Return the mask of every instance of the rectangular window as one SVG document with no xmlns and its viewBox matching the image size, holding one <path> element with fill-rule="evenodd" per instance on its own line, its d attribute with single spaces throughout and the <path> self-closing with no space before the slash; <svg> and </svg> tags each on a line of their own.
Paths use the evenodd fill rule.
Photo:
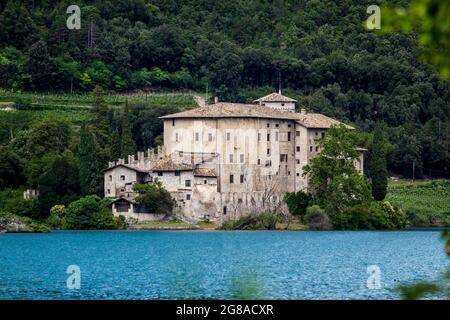
<svg viewBox="0 0 450 320">
<path fill-rule="evenodd" d="M 316 153 L 317 152 L 319 151 L 319 147 L 317 145 L 315 148 Z"/>
<path fill-rule="evenodd" d="M 291 141 L 291 132 L 288 132 L 288 141 Z"/>
<path fill-rule="evenodd" d="M 267 141 L 270 141 L 270 134 L 268 132 L 267 137 Z"/>
<path fill-rule="evenodd" d="M 314 151 L 313 150 L 313 148 L 314 147 L 310 146 L 310 152 Z"/>
<path fill-rule="evenodd" d="M 175 119 L 172 119 L 172 126 L 175 126 Z"/>
<path fill-rule="evenodd" d="M 240 175 L 240 183 L 244 183 L 244 175 Z"/>
<path fill-rule="evenodd" d="M 296 173 L 297 177 L 301 176 L 300 175 L 300 173 Z"/>
<path fill-rule="evenodd" d="M 158 176 L 163 176 L 163 172 L 158 172 Z"/>
<path fill-rule="evenodd" d="M 195 141 L 199 141 L 199 134 L 197 131 L 195 134 Z"/>
<path fill-rule="evenodd" d="M 322 140 L 325 136 L 325 132 L 322 132 L 321 134 Z"/>
<path fill-rule="evenodd" d="M 291 124 L 288 124 L 288 127 L 291 127 Z"/>
<path fill-rule="evenodd" d="M 125 179 L 125 175 L 121 175 L 120 178 L 121 181 L 124 181 Z"/>
<path fill-rule="evenodd" d="M 258 133 L 258 141 L 261 141 L 261 133 Z"/>
<path fill-rule="evenodd" d="M 189 200 L 187 201 L 191 200 L 191 195 L 190 194 L 186 194 L 186 200 Z"/>
<path fill-rule="evenodd" d="M 299 137 L 300 135 L 300 131 L 296 131 L 296 136 Z"/>
<path fill-rule="evenodd" d="M 240 154 L 240 163 L 244 163 L 244 154 Z"/>
<path fill-rule="evenodd" d="M 175 171 L 175 176 L 180 176 L 180 171 Z"/>
<path fill-rule="evenodd" d="M 258 159 L 257 164 L 260 165 L 261 161 L 262 160 Z"/>
<path fill-rule="evenodd" d="M 109 188 L 108 190 L 107 188 L 107 193 L 110 194 L 111 193 Z"/>
<path fill-rule="evenodd" d="M 185 187 L 191 187 L 191 180 L 185 180 Z"/>
<path fill-rule="evenodd" d="M 280 154 L 280 162 L 287 162 L 288 156 L 287 154 Z"/>
<path fill-rule="evenodd" d="M 212 133 L 209 133 L 208 136 L 208 141 L 210 141 L 210 143 L 213 139 Z"/>
<path fill-rule="evenodd" d="M 267 128 L 270 128 L 270 124 L 268 122 L 267 124 Z"/>
<path fill-rule="evenodd" d="M 300 152 L 300 146 L 297 146 L 296 149 L 297 152 Z"/>
<path fill-rule="evenodd" d="M 267 149 L 267 155 L 270 155 L 270 149 Z"/>
<path fill-rule="evenodd" d="M 109 181 L 112 181 L 112 175 L 109 175 Z"/>
<path fill-rule="evenodd" d="M 227 141 L 230 141 L 230 136 L 232 135 L 228 132 L 227 131 L 226 136 Z"/>
<path fill-rule="evenodd" d="M 300 164 L 300 160 L 298 158 L 296 161 L 297 164 Z"/>
<path fill-rule="evenodd" d="M 178 142 L 179 142 L 179 136 L 177 132 L 175 135 L 175 141 Z"/>
<path fill-rule="evenodd" d="M 230 176 L 230 183 L 234 183 L 234 176 L 232 173 Z"/>
<path fill-rule="evenodd" d="M 231 154 L 230 153 L 229 158 L 230 163 L 233 163 L 233 154 Z"/>
<path fill-rule="evenodd" d="M 278 141 L 278 137 L 279 133 L 277 132 L 275 132 L 275 141 Z"/>
</svg>

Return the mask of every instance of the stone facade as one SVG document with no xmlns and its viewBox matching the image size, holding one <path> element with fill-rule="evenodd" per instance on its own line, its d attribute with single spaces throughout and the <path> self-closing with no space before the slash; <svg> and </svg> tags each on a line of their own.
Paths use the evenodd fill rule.
<svg viewBox="0 0 450 320">
<path fill-rule="evenodd" d="M 141 152 L 136 160 L 132 155 L 125 164 L 123 160 L 110 164 L 110 168 L 105 171 L 105 197 L 133 199 L 135 195 L 130 192 L 133 184 L 159 180 L 177 202 L 176 215 L 183 220 L 194 222 L 205 219 L 218 222 L 228 219 L 235 219 L 252 212 L 260 212 L 281 205 L 285 192 L 308 190 L 308 180 L 303 174 L 303 167 L 321 151 L 317 141 L 326 135 L 326 129 L 340 122 L 316 113 L 294 112 L 295 100 L 275 93 L 254 101 L 254 105 L 219 103 L 162 117 L 164 124 L 164 147 L 156 151 L 147 151 L 147 158 Z M 359 171 L 363 171 L 363 153 L 355 165 Z"/>
</svg>

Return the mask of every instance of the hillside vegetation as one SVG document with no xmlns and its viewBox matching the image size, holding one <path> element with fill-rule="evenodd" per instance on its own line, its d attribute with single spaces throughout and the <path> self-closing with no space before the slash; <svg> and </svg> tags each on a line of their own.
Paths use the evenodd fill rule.
<svg viewBox="0 0 450 320">
<path fill-rule="evenodd" d="M 364 29 L 367 8 L 374 1 L 292 0 L 236 0 L 226 1 L 182 0 L 172 1 L 160 0 L 78 1 L 81 11 L 81 30 L 69 30 L 66 26 L 68 1 L 32 0 L 2 0 L 0 4 L 0 88 L 10 91 L 62 91 L 89 92 L 97 85 L 119 92 L 148 88 L 168 90 L 191 90 L 219 95 L 222 100 L 249 101 L 282 87 L 285 94 L 297 99 L 299 106 L 350 122 L 365 131 L 372 131 L 376 120 L 386 123 L 385 135 L 395 147 L 389 158 L 389 170 L 411 177 L 414 162 L 416 178 L 424 173 L 443 176 L 450 175 L 449 145 L 450 141 L 450 97 L 448 80 L 442 80 L 432 67 L 421 62 L 421 51 L 415 33 L 387 33 L 380 35 Z M 81 106 L 90 105 L 77 94 L 58 101 L 63 105 L 79 100 Z M 64 110 L 68 117 L 80 121 L 84 118 L 72 110 Z M 408 6 L 408 1 L 396 0 L 376 3 Z M 48 99 L 40 102 L 47 108 Z"/>
<path fill-rule="evenodd" d="M 440 226 L 450 226 L 450 181 L 430 181 L 428 182 L 391 182 L 389 186 L 387 198 L 390 201 L 399 205 L 402 209 L 406 211 L 408 218 L 411 227 Z"/>
</svg>

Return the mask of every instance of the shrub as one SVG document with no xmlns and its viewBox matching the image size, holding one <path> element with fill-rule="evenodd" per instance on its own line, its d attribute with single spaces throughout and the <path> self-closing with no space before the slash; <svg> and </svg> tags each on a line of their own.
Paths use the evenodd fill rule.
<svg viewBox="0 0 450 320">
<path fill-rule="evenodd" d="M 66 207 L 63 205 L 56 205 L 51 208 L 50 212 L 50 216 L 48 217 L 46 221 L 47 223 L 51 228 L 58 229 L 64 228 L 65 222 L 65 215 Z"/>
<path fill-rule="evenodd" d="M 0 212 L 0 230 L 5 230 L 9 232 L 48 232 L 51 230 L 45 225 L 35 221 L 30 218 L 26 217 L 21 217 L 11 213 L 7 212 Z"/>
<path fill-rule="evenodd" d="M 168 191 L 164 189 L 159 181 L 157 181 L 151 184 L 140 184 L 134 185 L 133 190 L 139 193 L 139 196 L 135 198 L 137 203 L 144 206 L 148 210 L 152 213 L 171 214 L 174 206 L 175 206 L 175 202 Z"/>
<path fill-rule="evenodd" d="M 311 199 L 309 195 L 304 192 L 300 191 L 296 192 L 290 192 L 286 193 L 284 199 L 288 207 L 290 213 L 295 216 L 304 216 L 307 208 Z"/>
<path fill-rule="evenodd" d="M 387 201 L 379 202 L 375 202 L 354 206 L 343 212 L 332 215 L 333 226 L 337 229 L 346 229 L 355 230 L 359 229 L 368 230 L 376 229 L 380 230 L 393 229 L 403 229 L 406 225 L 406 216 L 401 209 L 391 204 Z"/>
<path fill-rule="evenodd" d="M 307 222 L 309 226 L 309 229 L 314 230 L 328 230 L 332 228 L 331 220 L 324 210 L 322 209 L 317 205 L 314 205 L 306 209 L 305 222 Z"/>
<path fill-rule="evenodd" d="M 119 215 L 117 218 L 115 215 L 114 219 L 115 227 L 120 230 L 127 229 L 128 225 L 128 224 L 125 217 L 123 215 Z"/>
<path fill-rule="evenodd" d="M 66 213 L 66 222 L 65 227 L 68 229 L 115 229 L 116 223 L 115 225 L 114 217 L 110 210 L 106 207 L 108 203 L 97 196 L 93 195 L 89 195 L 71 203 L 67 208 Z"/>
<path fill-rule="evenodd" d="M 219 229 L 222 230 L 272 230 L 276 229 L 276 224 L 278 221 L 278 217 L 275 213 L 269 212 L 266 212 L 258 214 L 254 214 L 243 217 L 235 221 L 231 221 L 231 220 L 223 222 Z"/>
</svg>

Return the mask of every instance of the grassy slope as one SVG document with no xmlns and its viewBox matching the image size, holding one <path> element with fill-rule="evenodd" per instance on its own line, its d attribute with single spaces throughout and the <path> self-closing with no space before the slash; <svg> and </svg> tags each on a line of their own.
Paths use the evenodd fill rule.
<svg viewBox="0 0 450 320">
<path fill-rule="evenodd" d="M 85 120 L 89 109 L 93 106 L 95 99 L 92 94 L 52 94 L 30 93 L 22 93 L 0 92 L 0 105 L 4 106 L 13 105 L 13 101 L 18 97 L 26 98 L 31 100 L 33 109 L 25 112 L 31 112 L 36 118 L 60 118 L 71 122 L 77 124 Z M 156 106 L 160 107 L 169 106 L 178 106 L 182 109 L 195 107 L 196 104 L 193 98 L 194 93 L 153 93 L 151 94 L 121 95 L 114 94 L 106 96 L 106 102 L 112 107 L 120 108 L 124 106 L 127 101 L 130 103 L 140 103 L 150 106 Z"/>
<path fill-rule="evenodd" d="M 408 214 L 408 218 L 413 225 L 417 227 L 450 225 L 450 181 L 440 181 L 428 182 L 422 181 L 411 183 L 413 182 L 398 181 L 400 182 L 390 182 L 386 199 L 401 206 L 404 211 Z"/>
</svg>

